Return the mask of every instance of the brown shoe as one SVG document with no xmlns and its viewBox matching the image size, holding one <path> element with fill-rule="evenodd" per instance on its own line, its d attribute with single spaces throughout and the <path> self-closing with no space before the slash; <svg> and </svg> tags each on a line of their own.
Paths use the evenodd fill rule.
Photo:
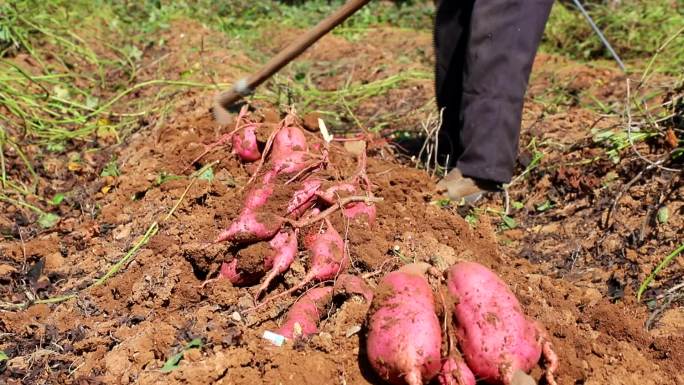
<svg viewBox="0 0 684 385">
<path fill-rule="evenodd" d="M 454 168 L 442 179 L 437 184 L 437 190 L 440 194 L 446 192 L 450 200 L 459 202 L 462 200 L 470 204 L 474 203 L 481 198 L 484 193 L 489 192 L 497 191 L 496 183 L 476 179 L 463 176 L 459 169 Z"/>
</svg>

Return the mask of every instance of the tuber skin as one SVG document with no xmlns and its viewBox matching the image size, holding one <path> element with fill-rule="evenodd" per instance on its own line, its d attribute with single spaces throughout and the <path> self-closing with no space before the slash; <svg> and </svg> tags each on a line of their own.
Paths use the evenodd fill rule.
<svg viewBox="0 0 684 385">
<path fill-rule="evenodd" d="M 526 384 L 533 380 L 526 374 L 537 364 L 542 354 L 547 362 L 546 373 L 546 380 L 549 385 L 556 385 L 553 374 L 558 365 L 558 359 L 552 349 L 548 336 L 541 325 L 526 317 L 516 297 L 506 284 L 494 273 L 481 264 L 470 262 L 462 262 L 450 267 L 447 284 L 449 293 L 453 298 L 455 304 L 453 310 L 457 341 L 469 367 L 476 376 L 491 384 L 515 385 Z"/>
<path fill-rule="evenodd" d="M 246 195 L 244 206 L 246 209 L 254 211 L 258 208 L 264 206 L 268 200 L 274 193 L 274 183 L 266 183 L 260 186 L 252 188 Z"/>
<path fill-rule="evenodd" d="M 321 185 L 321 181 L 316 179 L 308 179 L 303 182 L 301 189 L 297 190 L 288 204 L 286 211 L 286 215 L 290 215 L 295 218 L 299 217 L 315 203 L 316 192 L 318 191 Z"/>
<path fill-rule="evenodd" d="M 357 187 L 353 184 L 345 182 L 331 186 L 321 192 L 317 193 L 319 199 L 329 205 L 333 205 L 337 203 L 339 199 L 346 196 L 352 195 L 357 192 Z M 370 204 L 363 202 L 356 202 L 350 204 L 343 208 L 342 212 L 345 217 L 350 219 L 365 216 L 370 226 L 374 225 L 377 215 L 375 204 Z"/>
<path fill-rule="evenodd" d="M 295 338 L 305 338 L 317 332 L 317 325 L 325 309 L 329 306 L 332 301 L 332 297 L 340 293 L 355 294 L 361 295 L 369 304 L 372 300 L 373 293 L 364 280 L 357 276 L 349 274 L 340 274 L 332 287 L 322 287 L 314 288 L 306 292 L 291 308 L 288 312 L 285 321 L 277 333 L 291 339 Z M 296 322 L 299 324 L 298 328 L 294 326 Z"/>
<path fill-rule="evenodd" d="M 300 289 L 313 281 L 323 281 L 332 279 L 347 269 L 349 265 L 349 259 L 345 251 L 345 246 L 344 241 L 339 234 L 333 227 L 329 220 L 326 217 L 325 221 L 327 226 L 326 232 L 311 234 L 305 238 L 305 246 L 309 250 L 311 257 L 309 270 L 305 276 L 298 284 L 283 292 L 265 299 L 261 304 L 250 309 L 254 310 L 273 300 L 290 294 Z"/>
<path fill-rule="evenodd" d="M 335 295 L 343 293 L 358 295 L 362 296 L 367 303 L 372 302 L 373 296 L 373 292 L 366 282 L 361 277 L 351 274 L 344 273 L 339 275 L 335 281 L 334 288 L 334 293 Z"/>
<path fill-rule="evenodd" d="M 321 281 L 335 278 L 341 272 L 347 269 L 349 265 L 349 259 L 345 252 L 344 241 L 340 235 L 335 229 L 326 217 L 327 230 L 323 233 L 316 233 L 305 238 L 305 245 L 310 252 L 311 256 L 311 261 L 309 271 L 306 276 L 300 284 L 302 287 L 312 280 Z"/>
<path fill-rule="evenodd" d="M 364 202 L 357 202 L 347 205 L 342 211 L 344 216 L 350 219 L 354 219 L 358 217 L 361 217 L 365 216 L 367 221 L 370 226 L 374 225 L 376 218 L 376 206 L 373 204 L 368 204 Z"/>
<path fill-rule="evenodd" d="M 255 211 L 245 208 L 241 213 L 226 230 L 222 231 L 214 241 L 214 243 L 224 242 L 228 241 L 236 244 L 253 242 L 271 239 L 280 229 L 285 221 L 282 218 L 271 214 Z"/>
<path fill-rule="evenodd" d="M 270 176 L 271 178 L 278 175 L 295 173 L 303 170 L 308 166 L 307 161 L 311 156 L 308 152 L 306 138 L 302 130 L 293 125 L 288 125 L 286 121 L 284 126 L 278 130 L 273 142 L 269 156 L 269 160 L 272 164 L 272 170 L 275 170 L 275 174 Z"/>
<path fill-rule="evenodd" d="M 342 197 L 355 194 L 357 190 L 356 186 L 350 183 L 340 183 L 329 187 L 323 191 L 317 194 L 321 200 L 330 205 L 334 204 Z"/>
<path fill-rule="evenodd" d="M 270 158 L 275 162 L 297 151 L 304 152 L 308 152 L 306 137 L 302 130 L 292 124 L 288 124 L 287 119 L 286 120 L 284 126 L 280 128 L 273 141 L 273 142 L 270 154 Z"/>
<path fill-rule="evenodd" d="M 393 384 L 421 385 L 433 379 L 440 371 L 441 361 L 440 357 L 441 333 L 439 321 L 436 314 L 433 293 L 427 280 L 422 272 L 424 268 L 410 265 L 388 274 L 381 281 L 376 291 L 369 313 L 366 346 L 369 361 L 374 370 L 384 379 Z"/>
<path fill-rule="evenodd" d="M 327 306 L 331 303 L 332 299 L 333 287 L 318 287 L 309 290 L 290 308 L 281 327 L 278 329 L 277 333 L 289 339 L 306 338 L 318 332 L 318 323 Z"/>
<path fill-rule="evenodd" d="M 261 158 L 261 154 L 259 150 L 255 131 L 256 131 L 257 124 L 248 124 L 239 131 L 232 135 L 232 141 L 233 151 L 243 162 L 253 162 Z"/>
<path fill-rule="evenodd" d="M 268 287 L 273 279 L 287 270 L 295 259 L 298 251 L 298 245 L 296 232 L 291 231 L 280 231 L 269 243 L 270 247 L 273 249 L 274 253 L 265 259 L 265 265 L 269 271 L 264 280 L 257 290 L 255 297 L 257 300 Z"/>
<path fill-rule="evenodd" d="M 234 286 L 238 286 L 246 283 L 245 282 L 242 276 L 237 270 L 237 266 L 238 260 L 235 258 L 227 262 L 223 262 L 220 269 L 219 275 L 224 278 L 228 279 Z"/>
<path fill-rule="evenodd" d="M 462 359 L 457 359 L 453 357 L 449 357 L 443 361 L 441 370 L 438 376 L 438 381 L 440 385 L 475 385 L 476 383 L 475 377 L 470 369 Z"/>
</svg>

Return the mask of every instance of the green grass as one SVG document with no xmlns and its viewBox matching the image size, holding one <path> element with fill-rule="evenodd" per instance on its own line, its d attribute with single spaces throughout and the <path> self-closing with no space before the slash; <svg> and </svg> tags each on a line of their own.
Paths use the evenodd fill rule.
<svg viewBox="0 0 684 385">
<path fill-rule="evenodd" d="M 28 195 L 40 195 L 40 158 L 44 156 L 65 156 L 72 152 L 98 151 L 109 144 L 117 143 L 139 128 L 140 117 L 158 114 L 168 109 L 166 97 L 180 88 L 214 86 L 181 79 L 151 78 L 141 72 L 146 50 L 166 44 L 157 33 L 168 28 L 174 19 L 187 18 L 196 20 L 230 37 L 237 47 L 262 62 L 269 56 L 259 50 L 262 33 L 288 27 L 305 29 L 314 25 L 343 4 L 344 0 L 295 1 L 295 5 L 273 0 L 230 0 L 223 2 L 200 0 L 88 1 L 84 0 L 66 1 L 11 0 L 0 3 L 0 179 L 5 203 L 24 202 Z M 646 67 L 657 48 L 670 38 L 672 43 L 656 57 L 650 67 L 653 72 L 674 73 L 684 67 L 684 37 L 674 34 L 684 23 L 682 0 L 671 2 L 625 0 L 614 8 L 597 1 L 587 3 L 589 10 L 631 68 Z M 258 93 L 257 97 L 274 103 L 293 102 L 302 110 L 322 110 L 332 119 L 344 119 L 360 126 L 355 109 L 365 100 L 431 77 L 430 71 L 401 73 L 368 83 L 350 82 L 333 91 L 323 91 L 316 84 L 307 62 L 300 61 L 291 65 Z M 434 9 L 432 1 L 374 1 L 332 32 L 349 39 L 359 39 L 371 28 L 382 25 L 415 30 L 431 34 Z M 579 11 L 560 3 L 556 3 L 546 30 L 543 49 L 581 60 L 609 57 Z M 551 108 L 575 102 L 561 91 L 561 83 L 541 97 Z M 372 129 L 379 130 L 402 118 L 388 114 L 374 117 Z M 50 209 L 48 197 L 38 196 L 32 203 L 34 213 L 41 214 Z M 148 87 L 156 90 L 151 97 L 131 97 Z"/>
<path fill-rule="evenodd" d="M 0 4 L 0 181 L 5 202 L 26 208 L 24 200 L 31 194 L 44 204 L 47 198 L 40 196 L 37 166 L 43 156 L 60 156 L 72 152 L 98 151 L 102 147 L 119 142 L 126 136 L 140 127 L 139 118 L 159 112 L 169 101 L 164 99 L 178 88 L 209 87 L 213 85 L 181 80 L 140 78 L 143 49 L 165 42 L 155 40 L 153 33 L 167 27 L 172 14 L 161 16 L 151 11 L 137 15 L 128 13 L 121 2 L 76 0 L 72 1 L 12 1 Z M 151 97 L 129 97 L 135 92 L 149 88 L 157 89 Z M 42 216 L 45 212 L 35 205 L 31 205 L 31 211 Z"/>
<path fill-rule="evenodd" d="M 631 71 L 644 70 L 648 61 L 662 44 L 672 37 L 676 36 L 668 50 L 660 54 L 654 68 L 658 72 L 673 75 L 679 75 L 684 67 L 684 35 L 680 32 L 684 24 L 684 1 L 680 0 L 669 1 L 655 0 L 625 0 L 617 2 L 591 0 L 584 3 L 588 12 Z M 579 10 L 568 2 L 555 2 L 545 33 L 542 47 L 545 51 L 559 54 L 578 60 L 612 59 L 612 58 Z"/>
<path fill-rule="evenodd" d="M 354 122 L 356 126 L 366 128 L 372 131 L 377 131 L 390 124 L 393 120 L 404 118 L 399 116 L 394 116 L 392 111 L 376 118 L 377 124 L 373 127 L 366 127 L 357 118 L 354 112 L 364 100 L 383 95 L 393 89 L 404 87 L 412 83 L 431 79 L 432 73 L 417 70 L 399 73 L 366 83 L 356 82 L 345 84 L 334 90 L 320 90 L 308 76 L 293 79 L 280 76 L 274 77 L 271 86 L 257 93 L 254 99 L 263 100 L 276 105 L 295 104 L 303 114 L 315 110 L 335 122 L 345 119 Z"/>
<path fill-rule="evenodd" d="M 659 273 L 671 263 L 675 257 L 679 256 L 684 250 L 684 242 L 671 253 L 662 260 L 657 266 L 641 284 L 637 292 L 637 300 L 640 301 L 643 294 L 648 288 L 651 282 L 656 278 L 658 273 Z"/>
</svg>

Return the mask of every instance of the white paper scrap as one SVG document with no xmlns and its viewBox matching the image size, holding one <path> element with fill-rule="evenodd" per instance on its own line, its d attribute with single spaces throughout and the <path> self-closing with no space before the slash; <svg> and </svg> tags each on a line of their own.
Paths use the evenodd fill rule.
<svg viewBox="0 0 684 385">
<path fill-rule="evenodd" d="M 330 134 L 324 122 L 321 118 L 318 118 L 319 129 L 324 140 L 328 143 L 332 142 L 334 136 Z"/>
<path fill-rule="evenodd" d="M 263 338 L 267 340 L 276 346 L 282 346 L 285 340 L 285 337 L 281 335 L 274 333 L 270 331 L 264 331 Z"/>
</svg>

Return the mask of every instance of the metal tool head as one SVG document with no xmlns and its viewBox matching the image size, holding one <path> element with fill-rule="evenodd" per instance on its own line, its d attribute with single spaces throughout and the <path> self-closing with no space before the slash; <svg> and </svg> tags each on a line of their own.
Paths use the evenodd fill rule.
<svg viewBox="0 0 684 385">
<path fill-rule="evenodd" d="M 231 90 L 218 94 L 215 99 L 212 108 L 212 113 L 216 122 L 222 125 L 229 124 L 231 113 L 237 113 L 244 103 L 236 103 L 242 98 L 252 93 L 252 91 L 248 85 L 248 80 L 244 78 L 237 81 Z"/>
</svg>

